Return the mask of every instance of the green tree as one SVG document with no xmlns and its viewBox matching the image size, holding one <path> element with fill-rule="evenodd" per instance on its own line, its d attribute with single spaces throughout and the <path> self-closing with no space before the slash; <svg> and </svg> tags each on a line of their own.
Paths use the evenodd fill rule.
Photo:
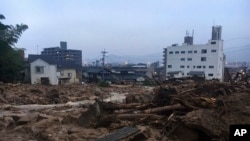
<svg viewBox="0 0 250 141">
<path fill-rule="evenodd" d="M 12 82 L 19 79 L 20 73 L 24 68 L 24 61 L 19 51 L 14 45 L 18 40 L 23 32 L 27 29 L 28 29 L 28 26 L 24 24 L 16 24 L 15 26 L 11 25 L 6 25 L 1 22 L 1 20 L 5 19 L 5 17 L 1 14 L 0 13 L 0 81 L 7 82 Z"/>
</svg>

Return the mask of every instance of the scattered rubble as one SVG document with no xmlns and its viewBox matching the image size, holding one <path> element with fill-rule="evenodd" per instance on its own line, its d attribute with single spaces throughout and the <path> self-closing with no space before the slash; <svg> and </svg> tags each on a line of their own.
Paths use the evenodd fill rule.
<svg viewBox="0 0 250 141">
<path fill-rule="evenodd" d="M 0 132 L 1 140 L 8 141 L 41 141 L 46 140 L 50 141 L 65 140 L 103 140 L 108 137 L 115 138 L 114 140 L 127 140 L 131 141 L 144 140 L 161 140 L 178 141 L 191 140 L 195 141 L 204 140 L 217 140 L 224 141 L 228 140 L 229 134 L 229 125 L 234 124 L 250 124 L 250 89 L 248 85 L 221 83 L 217 81 L 208 81 L 196 83 L 183 81 L 177 84 L 173 83 L 161 84 L 161 86 L 149 87 L 130 85 L 112 85 L 108 87 L 99 87 L 93 84 L 83 85 L 52 86 L 19 84 L 1 84 L 0 89 Z M 129 134 L 125 135 L 117 131 L 128 132 Z"/>
</svg>

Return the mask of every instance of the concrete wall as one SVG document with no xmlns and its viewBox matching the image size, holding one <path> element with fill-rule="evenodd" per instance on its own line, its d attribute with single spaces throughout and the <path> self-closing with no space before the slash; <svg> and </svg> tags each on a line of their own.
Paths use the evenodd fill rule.
<svg viewBox="0 0 250 141">
<path fill-rule="evenodd" d="M 205 75 L 205 77 L 207 80 L 215 78 L 220 80 L 223 81 L 224 66 L 223 45 L 223 41 L 221 40 L 210 40 L 209 39 L 208 44 L 196 45 L 191 45 L 171 46 L 167 47 L 167 52 L 165 56 L 166 60 L 166 75 L 168 72 L 175 71 L 181 71 L 184 73 L 183 77 L 185 77 L 189 76 L 189 72 L 192 71 L 204 71 Z M 201 61 L 202 56 L 206 58 L 206 61 Z M 203 48 L 204 49 L 208 50 L 207 51 L 206 53 L 202 53 Z M 216 50 L 216 52 L 212 52 L 212 50 Z M 188 53 L 188 51 L 192 51 L 192 53 Z M 201 68 L 197 68 L 197 66 L 201 66 Z M 209 68 L 209 66 L 213 66 L 213 68 Z M 179 54 L 176 53 L 176 51 L 179 51 Z M 188 58 L 190 58 L 193 60 L 188 60 Z M 182 53 L 183 50 L 186 53 Z M 195 54 L 194 51 L 198 51 Z M 208 76 L 212 74 L 214 75 L 212 76 Z M 168 67 L 170 65 L 173 67 Z"/>
<path fill-rule="evenodd" d="M 58 85 L 57 70 L 57 69 L 56 65 L 51 65 L 44 61 L 40 59 L 39 59 L 35 61 L 30 64 L 31 83 L 32 84 L 41 84 L 41 77 L 48 77 L 49 79 L 50 84 L 54 85 Z M 44 68 L 44 69 L 43 73 L 37 73 L 36 70 L 36 66 L 40 66 Z"/>
</svg>

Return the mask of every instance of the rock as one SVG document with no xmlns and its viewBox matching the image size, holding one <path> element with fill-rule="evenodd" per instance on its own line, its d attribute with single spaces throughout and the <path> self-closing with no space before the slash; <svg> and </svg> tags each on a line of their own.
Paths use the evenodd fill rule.
<svg viewBox="0 0 250 141">
<path fill-rule="evenodd" d="M 20 117 L 19 121 L 18 119 L 16 125 L 23 125 L 29 123 L 27 122 L 31 122 L 31 121 L 36 119 L 38 115 L 38 113 L 30 113 L 32 114 L 27 114 L 27 116 L 24 116 Z"/>
<path fill-rule="evenodd" d="M 5 128 L 15 127 L 13 126 L 15 126 L 15 122 L 13 118 L 8 116 L 6 117 L 3 118 L 3 119 L 5 123 Z"/>
<path fill-rule="evenodd" d="M 96 96 L 100 96 L 102 94 L 102 90 L 101 92 L 100 88 L 96 88 L 95 90 L 95 94 Z"/>
</svg>

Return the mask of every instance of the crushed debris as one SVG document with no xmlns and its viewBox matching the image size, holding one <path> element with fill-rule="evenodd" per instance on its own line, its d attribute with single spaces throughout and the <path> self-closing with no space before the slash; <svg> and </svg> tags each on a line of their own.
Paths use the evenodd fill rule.
<svg viewBox="0 0 250 141">
<path fill-rule="evenodd" d="M 7 84 L 1 83 L 0 90 L 0 132 L 1 140 L 8 141 L 28 141 L 26 140 L 38 141 L 49 140 L 47 141 L 68 140 L 104 140 L 110 137 L 114 140 L 124 140 L 128 141 L 147 140 L 167 140 L 172 141 L 197 140 L 217 140 L 224 141 L 228 140 L 229 134 L 229 125 L 234 124 L 250 124 L 250 89 L 248 85 L 242 84 L 221 83 L 217 81 L 208 81 L 196 83 L 183 81 L 177 84 L 173 83 L 162 84 L 158 86 L 147 87 L 135 85 L 112 85 L 108 87 L 99 87 L 93 84 L 81 85 L 51 86 L 20 84 Z"/>
</svg>

